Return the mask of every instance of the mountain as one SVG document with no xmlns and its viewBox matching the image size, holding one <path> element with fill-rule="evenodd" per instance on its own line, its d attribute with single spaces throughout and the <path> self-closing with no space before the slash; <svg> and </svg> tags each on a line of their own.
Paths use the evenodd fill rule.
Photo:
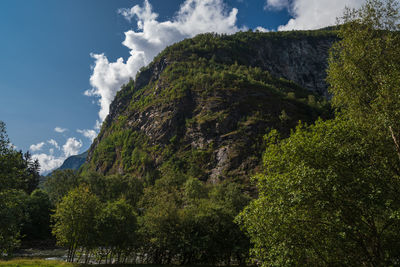
<svg viewBox="0 0 400 267">
<path fill-rule="evenodd" d="M 287 136 L 300 120 L 304 122 L 311 123 L 320 116 L 327 117 L 331 116 L 330 108 L 326 100 L 327 86 L 325 82 L 328 50 L 337 39 L 335 31 L 327 30 L 299 31 L 272 33 L 250 32 L 242 32 L 232 35 L 202 34 L 175 44 L 167 48 L 156 57 L 153 62 L 139 72 L 135 79 L 123 86 L 110 106 L 110 113 L 104 122 L 101 130 L 88 152 L 87 160 L 83 167 L 83 172 L 96 171 L 104 174 L 127 173 L 140 177 L 150 184 L 160 177 L 167 175 L 195 177 L 203 181 L 214 183 L 227 179 L 247 183 L 249 179 L 260 167 L 264 147 L 263 136 L 272 129 L 277 129 L 282 135 Z"/>
<path fill-rule="evenodd" d="M 68 157 L 64 162 L 57 170 L 64 170 L 66 169 L 79 170 L 80 167 L 85 163 L 88 153 L 88 151 L 85 152 L 81 154 Z"/>
</svg>

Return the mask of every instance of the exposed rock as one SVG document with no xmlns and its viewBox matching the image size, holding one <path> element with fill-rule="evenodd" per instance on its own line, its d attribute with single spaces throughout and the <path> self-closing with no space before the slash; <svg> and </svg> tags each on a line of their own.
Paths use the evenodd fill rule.
<svg viewBox="0 0 400 267">
<path fill-rule="evenodd" d="M 285 136 L 300 120 L 310 122 L 323 115 L 324 107 L 307 102 L 308 94 L 316 93 L 316 98 L 322 101 L 318 96 L 327 96 L 327 86 L 325 82 L 328 50 L 336 38 L 333 32 L 293 32 L 282 36 L 278 34 L 244 33 L 228 36 L 203 35 L 174 45 L 163 52 L 147 67 L 142 70 L 135 79 L 122 88 L 110 106 L 110 112 L 103 125 L 101 132 L 90 148 L 85 169 L 107 173 L 134 173 L 143 177 L 151 175 L 163 175 L 166 169 L 165 164 L 175 164 L 187 174 L 212 183 L 228 178 L 245 180 L 260 167 L 261 154 L 263 149 L 263 135 L 273 128 L 278 129 Z M 221 81 L 213 79 L 225 71 L 227 77 L 221 76 Z M 211 67 L 210 74 L 205 70 L 203 65 Z M 290 92 L 297 98 L 288 97 Z M 287 118 L 282 119 L 282 111 Z M 199 79 L 195 84 L 192 79 Z"/>
</svg>

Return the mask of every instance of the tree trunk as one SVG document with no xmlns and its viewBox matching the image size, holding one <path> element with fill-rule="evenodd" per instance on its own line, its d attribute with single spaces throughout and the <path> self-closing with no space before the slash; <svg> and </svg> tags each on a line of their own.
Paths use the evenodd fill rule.
<svg viewBox="0 0 400 267">
<path fill-rule="evenodd" d="M 398 155 L 400 161 L 400 142 L 399 137 L 394 131 L 390 125 L 389 128 L 393 141 L 395 145 L 396 151 Z"/>
</svg>

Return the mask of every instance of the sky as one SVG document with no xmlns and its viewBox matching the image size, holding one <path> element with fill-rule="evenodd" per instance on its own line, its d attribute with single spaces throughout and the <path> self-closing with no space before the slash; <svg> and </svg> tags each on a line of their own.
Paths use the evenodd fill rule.
<svg viewBox="0 0 400 267">
<path fill-rule="evenodd" d="M 0 120 L 6 123 L 8 135 L 13 145 L 19 150 L 28 151 L 40 162 L 42 173 L 46 173 L 60 166 L 67 157 L 84 152 L 89 148 L 109 110 L 109 106 L 120 87 L 136 74 L 141 67 L 150 63 L 154 57 L 168 45 L 204 32 L 233 33 L 246 30 L 275 31 L 301 29 L 316 29 L 335 24 L 336 20 L 342 13 L 345 6 L 358 8 L 364 0 L 145 0 L 0 0 Z"/>
</svg>

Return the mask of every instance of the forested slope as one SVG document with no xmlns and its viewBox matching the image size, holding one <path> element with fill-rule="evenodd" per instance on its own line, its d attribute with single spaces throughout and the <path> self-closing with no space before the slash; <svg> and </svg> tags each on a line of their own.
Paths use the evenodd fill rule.
<svg viewBox="0 0 400 267">
<path fill-rule="evenodd" d="M 150 184 L 173 169 L 187 176 L 213 182 L 228 179 L 247 181 L 250 175 L 258 170 L 263 146 L 263 135 L 273 128 L 287 135 L 299 120 L 312 123 L 318 116 L 329 117 L 328 105 L 322 96 L 328 95 L 325 81 L 328 49 L 337 38 L 334 31 L 314 31 L 277 33 L 242 32 L 230 36 L 210 34 L 205 34 L 183 41 L 165 49 L 153 62 L 139 73 L 136 78 L 123 87 L 111 105 L 110 113 L 103 125 L 102 130 L 90 149 L 84 171 L 95 171 L 105 174 L 134 174 L 145 179 Z"/>
</svg>

